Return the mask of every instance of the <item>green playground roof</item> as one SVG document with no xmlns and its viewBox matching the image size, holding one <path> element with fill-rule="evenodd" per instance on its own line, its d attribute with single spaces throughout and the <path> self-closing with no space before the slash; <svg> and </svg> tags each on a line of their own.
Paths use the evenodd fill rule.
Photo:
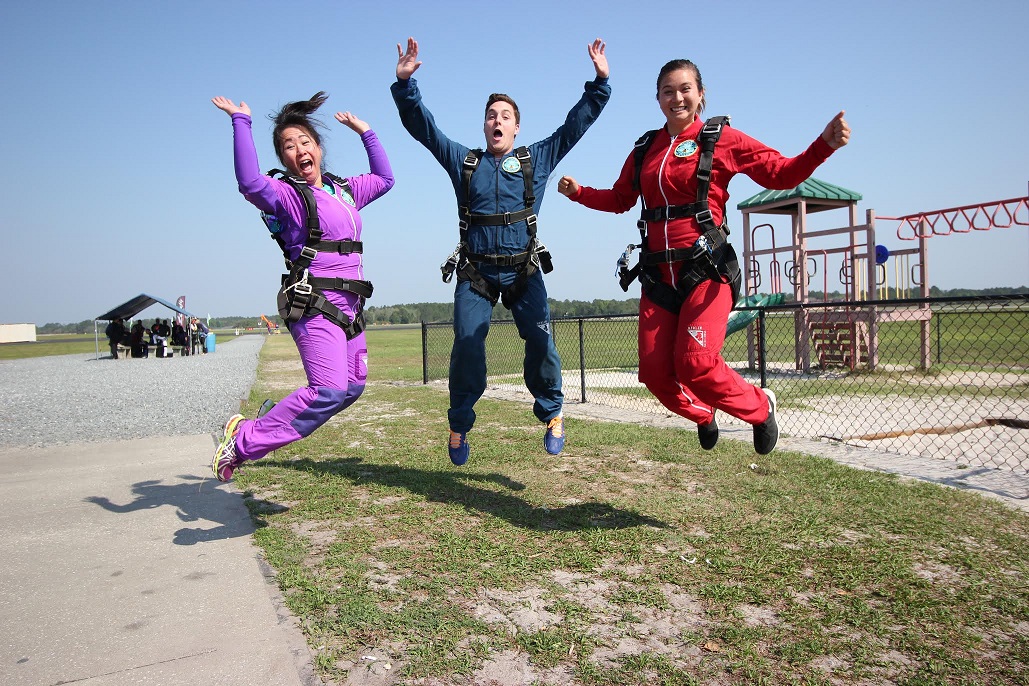
<svg viewBox="0 0 1029 686">
<path fill-rule="evenodd" d="M 736 208 L 740 210 L 759 208 L 765 205 L 776 204 L 791 200 L 807 200 L 809 205 L 808 211 L 813 212 L 844 206 L 851 202 L 861 200 L 863 195 L 854 191 L 822 181 L 812 177 L 790 190 L 766 190 L 751 197 L 739 203 Z"/>
</svg>

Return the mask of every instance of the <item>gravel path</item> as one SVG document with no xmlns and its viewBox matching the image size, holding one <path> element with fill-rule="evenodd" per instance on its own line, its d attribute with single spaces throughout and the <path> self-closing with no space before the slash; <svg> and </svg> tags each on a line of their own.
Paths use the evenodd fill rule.
<svg viewBox="0 0 1029 686">
<path fill-rule="evenodd" d="M 239 402 L 246 398 L 256 377 L 258 354 L 266 338 L 259 335 L 247 335 L 218 342 L 214 354 L 180 357 L 112 360 L 105 347 L 98 361 L 93 353 L 0 361 L 0 445 L 7 448 L 25 445 L 41 446 L 77 442 L 100 442 L 156 436 L 192 435 L 219 431 L 228 416 L 239 410 Z"/>
</svg>

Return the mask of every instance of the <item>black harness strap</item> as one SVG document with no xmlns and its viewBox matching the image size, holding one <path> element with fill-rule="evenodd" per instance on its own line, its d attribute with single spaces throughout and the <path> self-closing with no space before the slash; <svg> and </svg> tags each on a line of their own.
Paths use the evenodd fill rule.
<svg viewBox="0 0 1029 686">
<path fill-rule="evenodd" d="M 534 211 L 535 198 L 533 184 L 533 169 L 530 151 L 524 146 L 515 149 L 513 153 L 519 163 L 524 185 L 523 201 L 525 206 L 519 211 L 494 214 L 472 214 L 470 210 L 471 183 L 472 175 L 478 167 L 484 152 L 480 149 L 470 150 L 462 163 L 462 183 L 464 190 L 464 203 L 458 206 L 460 241 L 456 249 L 441 266 L 443 281 L 448 284 L 456 272 L 459 281 L 469 281 L 471 288 L 495 305 L 499 299 L 508 309 L 525 293 L 528 279 L 540 268 L 545 274 L 553 270 L 550 253 L 537 240 L 537 220 Z M 468 227 L 473 226 L 511 225 L 525 220 L 529 237 L 528 248 L 525 252 L 509 255 L 492 255 L 468 252 Z M 476 268 L 477 264 L 516 268 L 517 274 L 514 282 L 506 289 L 501 289 L 483 277 Z"/>
<path fill-rule="evenodd" d="M 310 277 L 308 269 L 318 253 L 324 251 L 339 254 L 363 253 L 363 242 L 354 240 L 324 241 L 317 213 L 317 205 L 313 192 L 304 179 L 274 168 L 266 174 L 288 183 L 302 198 L 306 211 L 305 227 L 307 234 L 306 242 L 296 259 L 291 260 L 282 237 L 276 231 L 271 234 L 282 250 L 288 273 L 282 275 L 282 284 L 278 296 L 278 311 L 288 327 L 312 311 L 321 314 L 344 330 L 349 341 L 365 329 L 363 307 L 365 300 L 371 296 L 373 289 L 371 282 L 366 281 L 335 278 Z M 348 291 L 357 294 L 360 298 L 353 320 L 324 296 L 323 290 Z M 329 173 L 322 174 L 340 186 L 341 192 L 354 196 L 347 180 Z"/>
<path fill-rule="evenodd" d="M 644 200 L 638 225 L 641 235 L 641 243 L 637 246 L 630 245 L 618 262 L 618 282 L 625 292 L 633 280 L 638 278 L 644 291 L 654 303 L 677 314 L 686 298 L 696 285 L 709 278 L 732 285 L 734 302 L 738 298 L 742 279 L 735 251 L 725 238 L 729 233 L 727 225 L 715 226 L 708 199 L 715 146 L 724 127 L 731 124 L 728 116 L 717 116 L 706 120 L 698 137 L 700 156 L 698 161 L 696 202 L 687 204 L 647 208 Z M 651 252 L 648 247 L 647 226 L 649 222 L 670 220 L 687 217 L 695 217 L 702 234 L 692 247 Z M 633 189 L 639 192 L 641 171 L 645 156 L 656 138 L 657 130 L 644 133 L 635 143 Z M 675 285 L 670 286 L 662 282 L 656 268 L 659 264 L 681 262 Z M 642 248 L 639 261 L 633 269 L 628 268 L 628 254 L 636 247 Z"/>
</svg>

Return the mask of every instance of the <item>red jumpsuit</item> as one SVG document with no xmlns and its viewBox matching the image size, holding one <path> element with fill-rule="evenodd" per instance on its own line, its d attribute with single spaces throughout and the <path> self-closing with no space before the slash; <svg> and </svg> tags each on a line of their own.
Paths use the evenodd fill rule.
<svg viewBox="0 0 1029 686">
<path fill-rule="evenodd" d="M 711 423 L 716 408 L 753 425 L 767 420 L 769 408 L 767 396 L 729 367 L 721 356 L 729 313 L 734 305 L 730 285 L 706 279 L 690 293 L 677 316 L 641 295 L 639 325 L 639 379 L 667 409 L 699 424 Z M 696 200 L 697 170 L 700 154 L 697 138 L 704 122 L 698 119 L 674 139 L 662 127 L 643 160 L 639 191 L 633 190 L 634 156 L 630 153 L 613 188 L 602 190 L 581 186 L 571 199 L 593 209 L 622 214 L 635 206 L 641 192 L 648 208 L 692 203 Z M 729 195 L 726 187 L 734 175 L 741 172 L 767 189 L 791 189 L 805 181 L 834 151 L 820 136 L 801 154 L 793 159 L 730 127 L 724 127 L 715 148 L 709 194 L 709 206 L 715 225 L 721 225 Z M 689 248 L 701 235 L 693 217 L 648 223 L 648 247 L 652 250 Z M 662 281 L 672 285 L 682 263 L 659 264 Z"/>
</svg>

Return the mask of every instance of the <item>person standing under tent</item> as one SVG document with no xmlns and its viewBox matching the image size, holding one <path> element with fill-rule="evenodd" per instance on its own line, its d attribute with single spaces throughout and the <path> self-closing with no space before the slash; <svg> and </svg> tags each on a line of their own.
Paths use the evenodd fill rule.
<svg viewBox="0 0 1029 686">
<path fill-rule="evenodd" d="M 118 352 L 118 346 L 123 343 L 127 332 L 121 317 L 117 317 L 109 323 L 105 330 L 105 334 L 108 338 L 113 359 L 119 359 Z"/>
<path fill-rule="evenodd" d="M 657 100 L 666 121 L 664 126 L 641 137 L 623 165 L 613 188 L 601 190 L 580 185 L 572 176 L 561 177 L 558 192 L 595 210 L 620 213 L 631 209 L 642 195 L 643 209 L 639 224 L 642 236 L 640 263 L 632 270 L 622 269 L 623 288 L 638 275 L 642 286 L 638 331 L 639 380 L 671 411 L 697 423 L 699 442 L 704 449 L 714 448 L 719 434 L 715 413 L 718 409 L 753 425 L 753 444 L 757 454 L 770 454 L 778 440 L 775 393 L 748 383 L 721 357 L 728 317 L 740 292 L 740 272 L 725 223 L 728 182 L 740 172 L 768 189 L 791 189 L 805 180 L 836 150 L 849 142 L 850 129 L 841 110 L 802 154 L 790 158 L 729 126 L 728 117 L 699 118 L 707 103 L 700 71 L 690 60 L 673 60 L 662 66 L 657 81 Z"/>
<path fill-rule="evenodd" d="M 246 461 L 259 459 L 275 449 L 304 438 L 361 397 L 367 377 L 367 349 L 364 332 L 363 303 L 371 294 L 371 284 L 364 280 L 361 237 L 362 223 L 359 210 L 389 191 L 395 180 L 384 149 L 368 124 L 349 112 L 337 112 L 335 118 L 360 136 L 369 160 L 370 173 L 340 179 L 323 170 L 323 151 L 318 121 L 312 116 L 328 97 L 321 91 L 308 100 L 288 103 L 274 116 L 273 145 L 280 162 L 287 168 L 281 179 L 261 173 L 253 139 L 250 108 L 242 101 L 237 105 L 226 97 L 213 98 L 214 105 L 232 117 L 235 174 L 241 194 L 264 214 L 265 221 L 286 256 L 288 270 L 280 295 L 280 306 L 303 363 L 309 385 L 296 390 L 257 419 L 245 419 L 240 413 L 228 418 L 211 466 L 219 481 L 227 481 Z"/>
</svg>

